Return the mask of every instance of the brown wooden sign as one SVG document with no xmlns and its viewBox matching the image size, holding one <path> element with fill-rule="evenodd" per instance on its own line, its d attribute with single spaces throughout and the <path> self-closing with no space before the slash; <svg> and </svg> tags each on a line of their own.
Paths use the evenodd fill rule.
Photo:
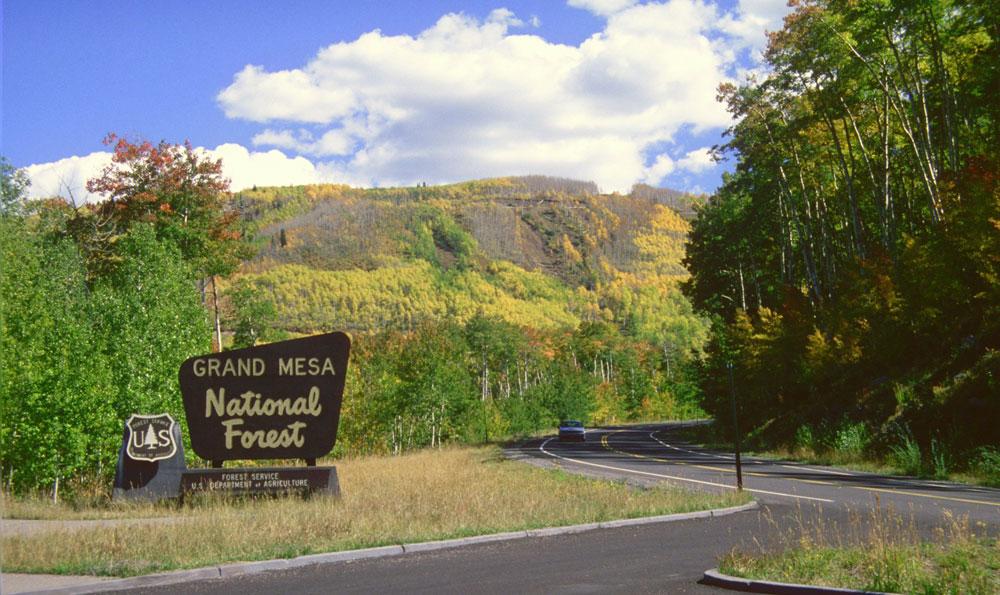
<svg viewBox="0 0 1000 595">
<path fill-rule="evenodd" d="M 192 447 L 196 454 L 205 459 L 219 462 L 227 460 L 296 458 L 311 460 L 327 455 L 335 444 L 350 348 L 350 337 L 343 333 L 332 333 L 191 358 L 180 367 L 180 383 Z"/>
</svg>

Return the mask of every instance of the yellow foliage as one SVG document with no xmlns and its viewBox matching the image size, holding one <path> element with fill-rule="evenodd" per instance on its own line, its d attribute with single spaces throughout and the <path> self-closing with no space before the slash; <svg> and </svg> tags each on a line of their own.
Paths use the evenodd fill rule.
<svg viewBox="0 0 1000 595">
<path fill-rule="evenodd" d="M 409 329 L 422 320 L 448 318 L 461 322 L 481 311 L 527 328 L 574 328 L 582 321 L 627 322 L 641 339 L 700 352 L 708 328 L 680 295 L 677 282 L 688 275 L 681 264 L 689 224 L 670 209 L 647 200 L 599 195 L 576 182 L 531 177 L 482 180 L 450 185 L 365 189 L 330 184 L 245 191 L 244 204 L 251 204 L 272 234 L 283 229 L 286 243 L 280 247 L 272 237 L 271 246 L 242 268 L 242 274 L 271 294 L 285 330 L 307 332 L 341 328 L 361 332 L 390 328 Z M 471 255 L 457 266 L 452 257 L 458 246 L 469 244 Z M 448 224 L 432 230 L 431 221 Z M 273 203 L 266 209 L 255 204 Z"/>
<path fill-rule="evenodd" d="M 598 424 L 613 424 L 623 419 L 622 402 L 614 389 L 613 385 L 609 383 L 601 383 L 595 388 L 596 396 L 596 405 L 591 417 L 592 422 Z"/>
<path fill-rule="evenodd" d="M 574 328 L 580 320 L 570 307 L 577 301 L 567 289 L 543 274 L 526 271 L 509 263 L 496 263 L 492 282 L 476 270 L 445 274 L 426 261 L 416 260 L 370 270 L 322 271 L 299 265 L 282 265 L 263 272 L 244 275 L 252 282 L 270 294 L 286 327 L 293 330 L 316 331 L 345 329 L 361 331 L 385 328 L 410 328 L 415 321 L 448 317 L 463 323 L 481 311 L 489 316 L 497 316 L 520 326 L 536 328 Z"/>
<path fill-rule="evenodd" d="M 579 251 L 575 248 L 567 235 L 563 233 L 561 241 L 563 252 L 570 261 L 574 263 L 581 263 L 583 259 Z"/>
</svg>

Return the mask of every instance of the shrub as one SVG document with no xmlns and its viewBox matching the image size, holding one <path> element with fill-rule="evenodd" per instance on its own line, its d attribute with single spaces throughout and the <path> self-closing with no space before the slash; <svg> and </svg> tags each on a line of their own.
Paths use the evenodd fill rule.
<svg viewBox="0 0 1000 595">
<path fill-rule="evenodd" d="M 811 450 L 815 450 L 816 440 L 812 427 L 808 425 L 801 425 L 796 431 L 794 441 L 794 446 L 797 448 Z"/>
<path fill-rule="evenodd" d="M 864 423 L 859 422 L 854 424 L 848 424 L 840 428 L 836 433 L 834 447 L 838 454 L 853 457 L 862 455 L 867 448 L 870 442 L 870 435 L 868 430 Z"/>
<path fill-rule="evenodd" d="M 931 461 L 933 468 L 933 474 L 936 479 L 946 479 L 951 465 L 951 457 L 948 448 L 937 439 L 931 439 Z"/>
<path fill-rule="evenodd" d="M 985 484 L 995 487 L 1000 487 L 1000 450 L 994 447 L 987 447 L 978 448 L 975 456 L 972 461 L 971 468 L 975 474 L 979 476 Z"/>
<path fill-rule="evenodd" d="M 913 436 L 909 428 L 898 426 L 896 432 L 899 439 L 899 443 L 890 447 L 890 461 L 905 473 L 911 475 L 916 475 L 920 474 L 922 465 L 922 455 L 919 445 Z"/>
</svg>

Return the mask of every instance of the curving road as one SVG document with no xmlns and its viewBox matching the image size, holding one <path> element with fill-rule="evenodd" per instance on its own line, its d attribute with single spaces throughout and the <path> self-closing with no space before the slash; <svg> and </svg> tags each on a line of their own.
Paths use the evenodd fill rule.
<svg viewBox="0 0 1000 595">
<path fill-rule="evenodd" d="M 602 592 L 655 593 L 726 593 L 697 583 L 704 570 L 715 565 L 719 557 L 737 546 L 754 549 L 779 544 L 783 533 L 801 524 L 819 523 L 848 534 L 875 504 L 901 512 L 918 532 L 927 533 L 956 517 L 966 516 L 983 531 L 1000 534 L 1000 490 L 942 482 L 883 476 L 840 469 L 744 458 L 744 485 L 762 504 L 760 511 L 715 518 L 598 530 L 570 535 L 543 537 L 290 570 L 144 590 L 148 593 L 237 593 L 241 595 L 282 592 L 309 593 L 587 593 Z M 535 439 L 507 449 L 507 456 L 525 462 L 592 476 L 622 480 L 641 485 L 665 483 L 703 490 L 733 490 L 736 474 L 730 454 L 705 450 L 678 439 L 681 423 L 593 429 L 584 443 L 564 443 L 552 438 Z"/>
<path fill-rule="evenodd" d="M 838 510 L 869 511 L 875 504 L 925 523 L 939 522 L 944 511 L 995 527 L 1000 525 L 1000 490 L 941 481 L 881 475 L 834 468 L 755 458 L 743 456 L 742 461 L 744 488 L 763 504 L 783 504 L 794 503 L 800 507 L 813 507 L 832 512 Z M 734 455 L 704 449 L 686 442 L 679 437 L 679 431 L 686 423 L 674 423 L 617 428 L 600 428 L 589 431 L 587 443 L 563 443 L 552 437 L 529 442 L 511 454 L 519 459 L 558 466 L 570 471 L 605 477 L 613 477 L 647 484 L 662 481 L 691 488 L 716 491 L 736 489 Z"/>
</svg>

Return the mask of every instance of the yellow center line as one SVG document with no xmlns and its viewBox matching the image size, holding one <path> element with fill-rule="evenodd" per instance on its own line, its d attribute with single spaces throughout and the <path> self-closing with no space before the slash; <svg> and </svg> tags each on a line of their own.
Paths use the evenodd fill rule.
<svg viewBox="0 0 1000 595">
<path fill-rule="evenodd" d="M 609 444 L 608 437 L 619 432 L 613 432 L 609 434 L 602 435 L 601 442 L 602 446 L 610 451 L 636 458 L 686 466 L 716 471 L 734 473 L 736 472 L 730 469 L 694 464 L 678 461 L 623 451 L 613 447 Z M 801 499 L 830 502 L 834 500 L 776 492 L 756 489 L 744 488 L 749 492 L 781 496 Z M 684 480 L 713 485 L 720 485 L 696 480 Z M 749 473 L 749 475 L 767 477 L 767 474 L 753 473 Z M 643 473 L 640 470 L 635 473 Z"/>
<path fill-rule="evenodd" d="M 786 480 L 835 486 L 839 488 L 846 487 L 861 490 L 881 492 L 899 495 L 906 495 L 924 498 L 1000 507 L 1000 503 L 980 500 L 928 494 L 893 488 L 880 488 L 838 484 L 831 482 L 798 478 L 781 478 Z M 691 466 L 734 473 L 735 470 L 696 465 Z M 656 458 L 656 460 L 678 464 L 687 465 L 687 463 Z M 833 472 L 838 475 L 845 475 L 853 477 L 862 477 L 842 472 Z M 751 475 L 774 477 L 768 474 L 749 473 Z M 666 446 L 663 442 L 652 436 L 655 441 Z M 817 469 L 810 469 L 811 470 L 825 472 L 825 470 Z M 797 469 L 789 465 L 782 466 Z M 800 469 L 808 469 L 804 467 L 796 467 Z"/>
<path fill-rule="evenodd" d="M 698 464 L 647 455 L 643 455 L 621 450 L 611 446 L 608 441 L 608 435 L 603 435 L 601 442 L 604 447 L 614 452 L 632 457 L 685 466 L 706 470 L 735 474 L 735 469 L 729 468 Z M 772 477 L 771 475 L 764 473 L 744 471 L 744 475 L 760 477 Z M 809 480 L 799 479 L 799 481 L 829 485 L 834 485 L 834 484 L 817 480 Z"/>
<path fill-rule="evenodd" d="M 643 455 L 622 450 L 616 448 L 611 446 L 608 441 L 609 434 L 602 435 L 601 443 L 607 450 L 635 458 L 650 460 L 667 463 L 693 467 L 714 471 L 729 472 L 735 472 L 729 469 L 717 467 L 695 464 L 658 457 Z"/>
<path fill-rule="evenodd" d="M 862 490 L 881 492 L 893 494 L 899 494 L 926 498 L 985 505 L 1000 507 L 1000 503 L 979 500 L 927 494 L 892 488 L 882 488 L 855 486 L 849 486 Z"/>
<path fill-rule="evenodd" d="M 839 487 L 836 483 L 826 481 L 797 478 L 787 478 L 796 481 L 821 485 L 835 486 Z"/>
</svg>

